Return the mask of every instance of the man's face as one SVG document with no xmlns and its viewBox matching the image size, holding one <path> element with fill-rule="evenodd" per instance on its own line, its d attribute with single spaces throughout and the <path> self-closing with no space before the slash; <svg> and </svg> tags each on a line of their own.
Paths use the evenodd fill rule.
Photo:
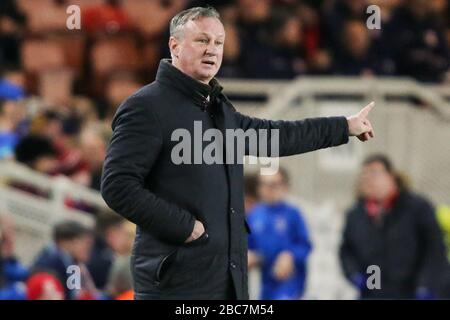
<svg viewBox="0 0 450 320">
<path fill-rule="evenodd" d="M 217 74 L 222 62 L 224 41 L 225 41 L 225 34 L 224 27 L 218 19 L 210 17 L 204 17 L 194 20 L 188 21 L 176 37 L 170 37 L 169 44 L 173 59 L 173 65 L 189 76 L 201 82 L 208 84 L 211 79 Z"/>
<path fill-rule="evenodd" d="M 116 226 L 111 227 L 106 233 L 106 238 L 107 242 L 113 250 L 117 253 L 122 255 L 129 254 L 131 251 L 133 244 L 135 234 L 136 233 L 132 231 L 128 222 L 124 222 Z"/>
<path fill-rule="evenodd" d="M 79 262 L 83 263 L 87 263 L 89 259 L 91 250 L 93 243 L 93 237 L 89 235 L 85 235 L 78 238 L 71 240 L 67 248 L 68 248 L 69 253 Z"/>
<path fill-rule="evenodd" d="M 367 52 L 369 48 L 370 44 L 370 39 L 366 27 L 363 23 L 357 22 L 348 22 L 345 27 L 345 35 L 344 40 L 347 45 L 349 51 L 353 56 L 358 57 L 364 56 Z"/>
<path fill-rule="evenodd" d="M 287 192 L 287 187 L 285 183 L 281 174 L 279 173 L 272 175 L 264 175 L 260 176 L 259 184 L 258 188 L 259 194 L 261 200 L 266 203 L 273 204 L 283 200 Z"/>
<path fill-rule="evenodd" d="M 391 195 L 392 191 L 395 186 L 395 181 L 393 176 L 386 169 L 382 163 L 378 162 L 374 162 L 368 164 L 363 167 L 360 177 L 360 190 L 363 196 L 367 198 L 379 201 L 382 201 L 386 199 Z"/>
</svg>

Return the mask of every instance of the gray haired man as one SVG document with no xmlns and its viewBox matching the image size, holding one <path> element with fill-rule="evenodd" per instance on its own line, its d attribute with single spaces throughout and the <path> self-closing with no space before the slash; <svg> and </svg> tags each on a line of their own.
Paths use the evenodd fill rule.
<svg viewBox="0 0 450 320">
<path fill-rule="evenodd" d="M 248 299 L 247 276 L 247 236 L 250 231 L 245 219 L 243 188 L 243 165 L 240 159 L 209 164 L 175 163 L 171 157 L 172 151 L 177 144 L 172 135 L 176 129 L 185 129 L 194 136 L 195 123 L 202 122 L 201 130 L 217 129 L 225 136 L 226 130 L 275 130 L 279 131 L 278 153 L 269 153 L 263 156 L 288 156 L 347 143 L 351 134 L 364 141 L 374 136 L 367 117 L 371 104 L 352 117 L 317 118 L 294 121 L 269 121 L 246 116 L 238 112 L 222 92 L 222 88 L 215 77 L 221 65 L 225 38 L 224 27 L 216 10 L 212 8 L 191 8 L 176 15 L 171 21 L 169 45 L 172 59 L 162 59 L 155 81 L 145 86 L 124 101 L 117 111 L 112 124 L 113 133 L 104 165 L 102 180 L 102 195 L 111 208 L 138 226 L 132 260 L 135 299 Z M 226 146 L 220 151 L 221 157 L 227 158 L 238 153 Z M 245 144 L 245 154 L 261 155 L 259 149 Z M 191 148 L 203 150 L 211 144 L 203 141 Z M 194 157 L 195 151 L 182 156 Z M 267 140 L 274 138 L 268 133 Z M 219 143 L 218 138 L 210 143 Z"/>
</svg>

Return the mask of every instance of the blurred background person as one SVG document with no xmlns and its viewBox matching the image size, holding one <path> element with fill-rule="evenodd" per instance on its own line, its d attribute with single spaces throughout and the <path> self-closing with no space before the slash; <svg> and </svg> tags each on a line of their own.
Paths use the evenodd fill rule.
<svg viewBox="0 0 450 320">
<path fill-rule="evenodd" d="M 134 295 L 132 283 L 132 276 L 130 268 L 130 254 L 127 255 L 119 256 L 118 255 L 110 269 L 107 286 L 107 291 L 110 296 L 111 297 L 116 300 L 134 300 Z"/>
<path fill-rule="evenodd" d="M 442 288 L 441 279 L 445 279 L 446 267 L 445 251 L 441 231 L 437 223 L 433 205 L 424 197 L 411 192 L 395 170 L 389 159 L 383 155 L 371 155 L 363 162 L 358 187 L 358 201 L 348 212 L 340 252 L 341 265 L 347 278 L 359 291 L 361 299 L 429 299 L 438 297 Z M 368 290 L 366 282 L 368 277 L 366 270 L 371 264 L 379 267 L 381 271 L 381 288 Z"/>
<path fill-rule="evenodd" d="M 12 221 L 7 215 L 1 213 L 0 218 L 0 300 L 22 300 L 26 299 L 26 293 L 24 281 L 28 278 L 28 271 L 14 255 L 14 229 Z"/>
<path fill-rule="evenodd" d="M 446 299 L 450 299 L 450 205 L 441 205 L 437 207 L 437 216 L 438 222 L 443 232 L 444 236 L 444 241 L 446 249 L 447 259 L 448 265 L 447 263 L 447 268 L 448 272 L 441 278 L 444 283 L 443 287 L 443 292 L 442 297 Z"/>
<path fill-rule="evenodd" d="M 400 7 L 395 11 L 394 16 L 386 27 L 385 45 L 391 47 L 398 70 L 397 75 L 411 76 L 421 81 L 430 82 L 439 82 L 444 80 L 445 73 L 448 71 L 450 64 L 450 56 L 449 45 L 446 38 L 445 31 L 445 27 L 433 8 L 434 1 L 422 0 L 412 0 L 404 2 L 404 6 Z M 443 6 L 441 12 L 445 9 Z"/>
<path fill-rule="evenodd" d="M 91 126 L 83 129 L 80 135 L 79 143 L 83 160 L 86 164 L 87 170 L 89 174 L 89 178 L 87 182 L 89 187 L 95 190 L 100 191 L 100 186 L 103 163 L 106 155 L 106 141 L 104 137 L 100 128 Z"/>
<path fill-rule="evenodd" d="M 372 41 L 369 35 L 369 30 L 364 22 L 354 19 L 356 20 L 349 20 L 344 23 L 341 35 L 342 35 L 339 49 L 334 62 L 334 70 L 337 74 L 358 76 L 373 76 L 376 74 L 382 74 L 381 70 L 379 70 L 380 57 L 376 55 L 375 47 L 372 45 Z"/>
<path fill-rule="evenodd" d="M 18 64 L 20 57 L 20 46 L 25 28 L 27 18 L 18 7 L 16 0 L 2 0 L 0 3 L 0 65 L 6 65 L 7 63 Z"/>
<path fill-rule="evenodd" d="M 109 126 L 118 107 L 127 97 L 139 89 L 143 84 L 135 74 L 131 72 L 127 72 L 115 72 L 109 76 L 104 87 L 103 95 L 100 96 L 96 101 L 97 112 L 100 118 Z"/>
<path fill-rule="evenodd" d="M 254 173 L 247 173 L 244 177 L 244 202 L 245 210 L 246 214 L 250 213 L 255 205 L 259 202 L 258 189 L 258 178 L 259 180 L 258 174 Z"/>
<path fill-rule="evenodd" d="M 28 135 L 19 141 L 15 148 L 15 159 L 19 162 L 38 172 L 51 175 L 58 173 L 58 166 L 57 153 L 51 141 L 46 137 L 35 135 Z"/>
<path fill-rule="evenodd" d="M 80 292 L 68 288 L 67 281 L 70 275 L 68 272 L 70 266 L 78 266 L 80 269 L 81 282 L 90 282 L 89 276 L 84 265 L 88 262 L 93 242 L 93 230 L 75 221 L 63 221 L 55 225 L 53 232 L 53 243 L 42 250 L 35 260 L 32 267 L 33 272 L 40 271 L 48 271 L 53 272 L 57 275 L 59 280 L 64 285 L 65 299 L 78 299 Z"/>
<path fill-rule="evenodd" d="M 108 212 L 100 213 L 96 218 L 96 232 L 95 241 L 91 251 L 87 267 L 97 288 L 101 290 L 106 289 L 107 281 L 112 267 L 115 261 L 118 256 L 128 256 L 131 250 L 134 235 L 130 231 L 129 222 L 122 217 L 113 212 L 107 211 Z"/>
<path fill-rule="evenodd" d="M 335 52 L 340 46 L 340 42 L 341 42 L 339 30 L 344 30 L 346 21 L 354 20 L 365 21 L 366 19 L 365 11 L 367 7 L 367 0 L 336 0 L 334 1 L 325 1 L 322 7 L 321 16 L 321 20 L 323 31 L 322 35 L 325 45 Z"/>
<path fill-rule="evenodd" d="M 270 19 L 265 28 L 265 35 L 259 42 L 245 42 L 244 47 L 245 55 L 243 63 L 244 71 L 247 78 L 255 78 L 290 79 L 307 72 L 306 57 L 303 41 L 302 24 L 294 12 L 290 12 L 288 8 L 273 9 Z M 260 67 L 264 64 L 264 68 Z"/>
<path fill-rule="evenodd" d="M 25 117 L 25 106 L 23 102 L 24 94 L 23 88 L 5 79 L 0 79 L 0 159 L 13 158 L 14 152 L 14 148 L 20 139 L 22 134 L 21 129 L 21 125 Z"/>
<path fill-rule="evenodd" d="M 26 283 L 27 300 L 64 300 L 64 290 L 63 286 L 58 277 L 53 274 L 49 272 L 36 272 L 30 276 Z"/>
<path fill-rule="evenodd" d="M 109 295 L 111 297 L 117 300 L 134 300 L 134 294 L 132 284 L 132 276 L 130 266 L 130 262 L 133 244 L 136 232 L 136 225 L 128 221 L 127 220 L 123 226 L 122 224 L 123 238 L 122 245 L 116 251 L 116 257 L 112 265 L 110 270 L 106 287 L 106 291 Z"/>
<path fill-rule="evenodd" d="M 251 232 L 249 236 L 249 268 L 260 265 L 262 274 L 262 286 L 261 299 L 281 299 L 286 300 L 301 299 L 305 288 L 307 269 L 307 259 L 312 247 L 309 238 L 307 227 L 299 210 L 285 201 L 285 197 L 288 191 L 288 173 L 282 167 L 275 175 L 260 175 L 258 189 L 261 203 L 256 205 L 248 215 L 248 219 Z"/>
</svg>

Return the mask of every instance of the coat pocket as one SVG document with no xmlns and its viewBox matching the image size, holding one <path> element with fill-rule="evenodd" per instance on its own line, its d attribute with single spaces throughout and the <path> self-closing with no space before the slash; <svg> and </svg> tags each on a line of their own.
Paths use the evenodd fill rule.
<svg viewBox="0 0 450 320">
<path fill-rule="evenodd" d="M 182 246 L 187 247 L 192 247 L 197 246 L 202 244 L 206 244 L 209 240 L 209 234 L 205 231 L 200 237 L 188 243 L 186 243 Z"/>
<path fill-rule="evenodd" d="M 168 255 L 164 256 L 157 266 L 155 274 L 156 283 L 158 286 L 160 282 L 161 282 L 168 270 L 175 260 L 178 249 L 178 248 L 170 252 Z"/>
<path fill-rule="evenodd" d="M 170 280 L 171 276 L 170 272 L 175 266 L 173 265 L 177 263 L 177 255 L 179 254 L 179 250 L 183 247 L 187 248 L 201 246 L 209 241 L 209 236 L 207 232 L 204 232 L 198 239 L 182 245 L 182 247 L 179 247 L 173 250 L 168 254 L 163 257 L 157 266 L 155 273 L 155 284 L 158 286 L 162 285 L 167 281 L 165 280 Z"/>
</svg>

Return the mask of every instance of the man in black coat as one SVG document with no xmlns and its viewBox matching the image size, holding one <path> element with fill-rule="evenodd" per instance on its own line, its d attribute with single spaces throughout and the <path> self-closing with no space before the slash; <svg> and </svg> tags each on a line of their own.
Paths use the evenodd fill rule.
<svg viewBox="0 0 450 320">
<path fill-rule="evenodd" d="M 162 60 L 154 82 L 142 88 L 127 99 L 119 108 L 112 123 L 113 133 L 104 165 L 102 181 L 102 194 L 107 204 L 114 210 L 137 225 L 137 233 L 132 258 L 135 299 L 248 299 L 247 276 L 247 234 L 249 230 L 245 220 L 243 192 L 243 165 L 236 155 L 240 151 L 226 147 L 221 149 L 220 137 L 191 144 L 193 151 L 179 148 L 180 130 L 194 137 L 213 129 L 225 136 L 227 131 L 238 129 L 244 132 L 268 130 L 267 140 L 277 140 L 272 146 L 278 146 L 278 151 L 270 150 L 262 155 L 287 156 L 347 143 L 349 135 L 354 135 L 363 141 L 373 138 L 373 131 L 367 116 L 373 105 L 369 105 L 356 115 L 348 118 L 343 117 L 308 119 L 301 121 L 269 121 L 248 117 L 237 112 L 222 92 L 222 88 L 214 77 L 221 66 L 225 31 L 217 12 L 212 8 L 193 8 L 181 12 L 172 19 L 169 44 L 172 60 Z M 212 162 L 198 161 L 211 143 L 217 146 L 219 161 Z M 257 148 L 246 143 L 244 153 L 261 154 Z M 272 135 L 273 130 L 278 130 L 278 135 Z M 189 160 L 179 162 L 180 158 Z"/>
<path fill-rule="evenodd" d="M 363 166 L 359 188 L 360 194 L 360 199 L 348 213 L 340 254 L 341 263 L 346 276 L 360 291 L 360 297 L 364 299 L 427 299 L 439 297 L 446 284 L 448 269 L 442 235 L 437 222 L 433 206 L 427 199 L 408 190 L 396 173 L 389 159 L 382 155 L 373 155 L 366 159 Z M 375 268 L 369 266 L 376 266 L 379 271 L 378 275 L 374 272 Z"/>
</svg>

